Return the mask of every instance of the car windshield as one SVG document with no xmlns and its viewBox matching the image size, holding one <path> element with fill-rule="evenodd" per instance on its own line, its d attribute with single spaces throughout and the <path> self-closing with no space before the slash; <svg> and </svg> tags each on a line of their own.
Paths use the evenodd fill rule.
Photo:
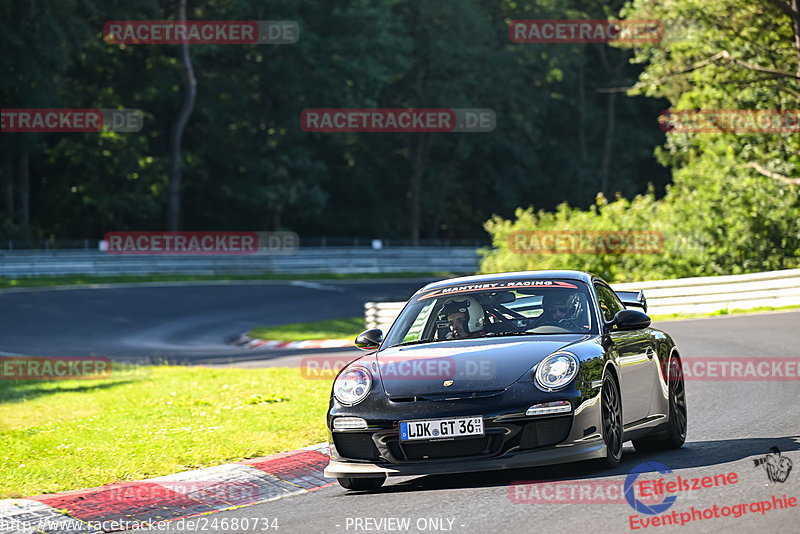
<svg viewBox="0 0 800 534">
<path fill-rule="evenodd" d="M 415 297 L 405 308 L 388 333 L 383 347 L 473 338 L 524 335 L 565 334 L 581 334 L 594 333 L 594 315 L 588 285 L 574 280 L 504 280 L 451 286 L 424 291 Z"/>
</svg>

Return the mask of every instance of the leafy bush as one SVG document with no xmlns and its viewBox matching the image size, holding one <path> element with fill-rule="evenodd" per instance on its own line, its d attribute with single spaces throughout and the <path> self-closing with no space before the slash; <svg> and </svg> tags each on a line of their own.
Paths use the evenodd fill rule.
<svg viewBox="0 0 800 534">
<path fill-rule="evenodd" d="M 800 267 L 800 138 L 795 130 L 781 133 L 766 130 L 746 133 L 721 129 L 713 133 L 668 133 L 666 145 L 655 150 L 659 163 L 672 168 L 673 184 L 662 199 L 656 200 L 652 192 L 629 201 L 621 198 L 609 203 L 599 196 L 595 205 L 585 211 L 562 204 L 555 213 L 518 209 L 514 222 L 494 216 L 484 224 L 493 239 L 494 250 L 484 250 L 483 272 L 549 268 L 587 269 L 615 281 L 734 274 Z M 630 0 L 620 15 L 630 20 L 664 20 L 664 39 L 635 46 L 633 61 L 646 67 L 628 94 L 667 98 L 675 110 L 796 110 L 797 25 L 776 1 L 718 0 L 710 10 L 708 3 L 695 0 Z M 509 247 L 508 237 L 516 230 L 655 231 L 663 233 L 664 247 L 659 254 L 515 254 Z M 772 69 L 769 76 L 763 76 L 764 65 Z"/>
<path fill-rule="evenodd" d="M 555 212 L 535 211 L 533 207 L 516 210 L 514 221 L 495 216 L 484 224 L 495 248 L 482 250 L 481 272 L 547 269 L 575 269 L 593 272 L 610 281 L 629 281 L 743 273 L 800 267 L 800 207 L 798 188 L 765 178 L 735 176 L 724 158 L 713 158 L 707 153 L 696 165 L 675 171 L 675 184 L 670 187 L 665 197 L 657 200 L 652 191 L 629 200 L 619 197 L 611 203 L 598 193 L 597 202 L 586 211 L 562 203 Z M 598 253 L 530 254 L 514 251 L 509 239 L 514 231 L 547 231 L 615 232 L 640 231 L 660 232 L 663 237 L 663 249 L 657 253 Z"/>
</svg>

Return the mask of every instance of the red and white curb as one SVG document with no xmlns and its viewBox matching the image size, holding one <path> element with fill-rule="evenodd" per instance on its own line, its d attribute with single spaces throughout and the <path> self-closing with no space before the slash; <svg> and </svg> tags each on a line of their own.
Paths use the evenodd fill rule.
<svg viewBox="0 0 800 534">
<path fill-rule="evenodd" d="M 353 340 L 330 339 L 323 339 L 285 342 L 283 341 L 258 339 L 251 338 L 245 333 L 238 336 L 234 336 L 229 339 L 229 343 L 246 348 L 251 349 L 259 348 L 264 349 L 318 349 L 331 348 L 354 347 Z"/>
<path fill-rule="evenodd" d="M 322 471 L 329 461 L 328 445 L 323 443 L 275 455 L 140 481 L 118 483 L 95 488 L 16 499 L 0 500 L 0 533 L 19 534 L 45 533 L 74 534 L 93 534 L 162 525 L 166 522 L 243 506 L 267 502 L 320 489 L 336 483 L 322 477 Z"/>
</svg>

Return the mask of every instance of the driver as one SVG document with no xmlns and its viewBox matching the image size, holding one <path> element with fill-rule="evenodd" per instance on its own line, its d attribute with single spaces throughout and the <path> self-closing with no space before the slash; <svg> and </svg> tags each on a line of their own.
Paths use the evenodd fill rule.
<svg viewBox="0 0 800 534">
<path fill-rule="evenodd" d="M 462 339 L 475 337 L 479 337 L 484 332 L 484 312 L 482 307 L 473 297 L 465 297 L 460 300 L 452 299 L 445 302 L 439 315 L 440 319 L 447 322 L 449 331 L 446 336 L 446 339 Z"/>
<path fill-rule="evenodd" d="M 579 294 L 574 292 L 556 291 L 543 295 L 542 303 L 543 311 L 540 324 L 548 324 L 568 329 L 573 331 L 578 330 L 585 330 L 588 326 L 581 323 L 583 308 Z"/>
</svg>

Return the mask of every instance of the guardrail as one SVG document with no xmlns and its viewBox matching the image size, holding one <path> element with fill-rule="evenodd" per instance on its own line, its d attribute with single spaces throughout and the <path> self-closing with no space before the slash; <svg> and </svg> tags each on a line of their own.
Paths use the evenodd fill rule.
<svg viewBox="0 0 800 534">
<path fill-rule="evenodd" d="M 366 329 L 380 328 L 385 334 L 396 318 L 405 306 L 406 302 L 367 302 L 364 304 Z"/>
<path fill-rule="evenodd" d="M 612 284 L 614 290 L 643 290 L 647 301 L 649 315 L 667 315 L 675 313 L 706 313 L 734 309 L 750 309 L 761 306 L 778 306 L 800 305 L 800 269 L 759 273 L 711 277 L 700 277 L 666 280 Z M 366 328 L 380 328 L 386 332 L 402 309 L 406 302 L 366 302 L 365 307 Z"/>
<path fill-rule="evenodd" d="M 0 251 L 0 277 L 19 277 L 69 275 L 193 274 L 197 275 L 282 273 L 295 274 L 326 273 L 386 273 L 409 272 L 443 272 L 472 273 L 477 271 L 480 259 L 475 249 L 470 247 L 386 247 L 379 249 L 364 247 L 325 247 L 321 248 L 300 248 L 296 254 L 286 255 L 259 253 L 251 255 L 221 256 L 113 255 L 98 251 L 67 250 L 35 251 Z"/>
<path fill-rule="evenodd" d="M 611 285 L 614 290 L 624 290 L 643 289 L 647 301 L 649 315 L 664 315 L 676 313 L 707 313 L 721 310 L 740 309 L 750 309 L 761 306 L 775 306 L 800 305 L 800 269 L 794 269 L 750 274 L 711 277 L 698 277 L 668 280 L 615 284 Z"/>
</svg>

